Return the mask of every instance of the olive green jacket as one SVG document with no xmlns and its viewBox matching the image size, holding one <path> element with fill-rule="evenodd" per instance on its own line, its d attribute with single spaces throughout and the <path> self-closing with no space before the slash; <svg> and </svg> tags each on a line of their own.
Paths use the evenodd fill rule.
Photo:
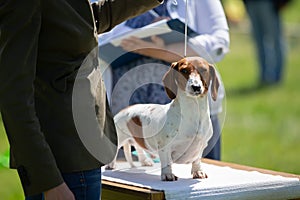
<svg viewBox="0 0 300 200">
<path fill-rule="evenodd" d="M 91 7 L 88 0 L 0 0 L 0 110 L 10 145 L 11 151 L 11 166 L 17 168 L 23 187 L 26 196 L 37 194 L 59 185 L 63 182 L 61 172 L 70 172 L 93 169 L 111 161 L 115 154 L 117 140 L 113 120 L 105 100 L 105 92 L 98 64 L 97 33 L 108 31 L 116 25 L 129 18 L 139 14 L 158 5 L 158 0 L 122 0 L 106 1 L 105 5 Z"/>
</svg>

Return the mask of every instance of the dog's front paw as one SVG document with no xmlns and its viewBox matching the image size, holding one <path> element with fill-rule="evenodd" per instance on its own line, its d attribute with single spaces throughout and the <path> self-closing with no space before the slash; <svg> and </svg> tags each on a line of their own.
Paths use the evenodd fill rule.
<svg viewBox="0 0 300 200">
<path fill-rule="evenodd" d="M 208 178 L 207 174 L 205 172 L 201 171 L 194 171 L 196 172 L 192 172 L 193 179 L 203 179 Z"/>
<path fill-rule="evenodd" d="M 162 174 L 161 176 L 161 180 L 164 181 L 177 181 L 178 179 L 178 177 L 171 173 L 172 174 Z"/>
</svg>

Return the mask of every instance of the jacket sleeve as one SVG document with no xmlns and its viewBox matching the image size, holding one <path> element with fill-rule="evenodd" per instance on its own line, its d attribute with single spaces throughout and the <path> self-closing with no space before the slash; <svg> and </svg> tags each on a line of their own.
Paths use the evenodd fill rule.
<svg viewBox="0 0 300 200">
<path fill-rule="evenodd" d="M 112 0 L 114 1 L 108 0 L 102 5 L 98 5 L 97 3 L 97 9 L 94 9 L 95 19 L 96 17 L 97 30 L 98 34 L 109 31 L 115 26 L 128 19 L 134 17 L 147 11 L 157 6 L 161 3 L 163 3 L 163 0 Z"/>
<path fill-rule="evenodd" d="M 20 1 L 18 0 L 0 0 L 0 78 L 1 82 L 0 87 L 0 110 L 10 145 L 12 155 L 22 183 L 25 195 L 32 195 L 49 189 L 61 184 L 63 180 L 57 166 L 53 155 L 40 128 L 40 125 L 35 110 L 33 85 L 35 77 L 39 33 L 41 25 L 41 17 L 40 0 L 34 0 Z"/>
</svg>

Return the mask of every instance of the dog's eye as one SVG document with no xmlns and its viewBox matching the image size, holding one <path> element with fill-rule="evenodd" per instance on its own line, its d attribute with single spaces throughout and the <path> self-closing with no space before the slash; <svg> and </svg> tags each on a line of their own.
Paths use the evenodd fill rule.
<svg viewBox="0 0 300 200">
<path fill-rule="evenodd" d="M 181 73 L 186 74 L 188 73 L 188 70 L 184 68 L 184 69 L 179 70 L 181 71 Z"/>
</svg>

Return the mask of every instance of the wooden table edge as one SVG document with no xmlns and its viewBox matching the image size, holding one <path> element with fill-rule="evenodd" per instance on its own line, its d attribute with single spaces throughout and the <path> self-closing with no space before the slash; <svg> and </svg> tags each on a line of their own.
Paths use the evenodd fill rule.
<svg viewBox="0 0 300 200">
<path fill-rule="evenodd" d="M 147 197 L 144 199 L 157 200 L 165 199 L 164 191 L 163 190 L 159 190 L 148 188 L 136 186 L 131 185 L 123 183 L 118 183 L 113 181 L 107 180 L 103 180 L 102 178 L 102 188 L 105 189 L 112 190 L 120 192 L 133 193 L 131 194 L 141 195 Z"/>
</svg>

